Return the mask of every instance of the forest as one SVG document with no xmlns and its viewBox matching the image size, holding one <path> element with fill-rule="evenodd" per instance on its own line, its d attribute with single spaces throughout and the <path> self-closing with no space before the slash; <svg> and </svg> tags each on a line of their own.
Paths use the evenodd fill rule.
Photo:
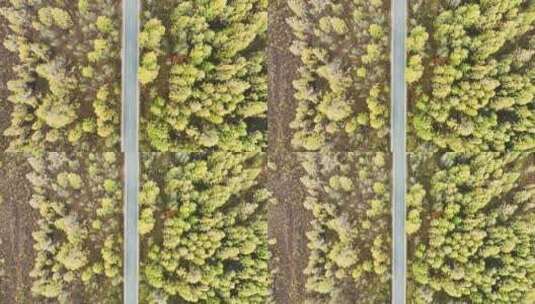
<svg viewBox="0 0 535 304">
<path fill-rule="evenodd" d="M 309 295 L 308 303 L 384 303 L 390 300 L 390 262 L 391 244 L 389 228 L 390 224 L 390 180 L 389 161 L 384 153 L 349 153 L 323 152 L 301 154 L 302 165 L 306 173 L 301 179 L 307 193 L 303 202 L 304 206 L 312 215 L 311 228 L 306 234 L 308 241 L 307 247 L 310 251 L 307 268 L 303 271 L 306 277 L 306 290 Z"/>
<path fill-rule="evenodd" d="M 296 78 L 292 80 L 294 90 L 293 97 L 295 101 L 294 117 L 289 126 L 293 134 L 291 142 L 294 151 L 317 151 L 326 146 L 338 151 L 383 151 L 387 149 L 388 142 L 390 114 L 389 83 L 389 1 L 378 0 L 332 1 L 315 1 L 289 0 L 288 5 L 292 13 L 286 20 L 293 33 L 293 39 L 288 51 L 299 59 Z"/>
<path fill-rule="evenodd" d="M 139 142 L 139 302 L 145 304 L 380 304 L 392 302 L 392 220 L 393 156 L 391 146 L 391 99 L 392 10 L 390 0 L 141 0 L 138 77 L 140 93 Z M 410 0 L 406 49 L 408 175 L 406 235 L 407 247 L 407 304 L 535 304 L 535 0 Z M 0 304 L 83 304 L 87 303 L 118 304 L 123 302 L 123 182 L 128 173 L 124 153 L 119 153 L 121 120 L 122 0 L 0 0 L 0 275 Z"/>
<path fill-rule="evenodd" d="M 271 194 L 265 187 L 265 154 L 256 152 L 236 153 L 218 152 L 178 153 L 143 153 L 142 181 L 139 231 L 141 238 L 141 303 L 270 303 L 271 275 L 267 265 L 270 259 L 267 231 L 267 209 Z"/>
<path fill-rule="evenodd" d="M 8 257 L 3 259 L 11 271 L 3 273 L 7 282 L 13 282 L 17 289 L 5 288 L 3 280 L 0 281 L 3 290 L 11 293 L 4 295 L 8 299 L 6 303 L 76 303 L 80 302 L 121 303 L 122 295 L 122 187 L 119 174 L 121 158 L 118 153 L 79 153 L 50 152 L 31 155 L 13 153 L 2 157 L 15 162 L 19 167 L 12 168 L 13 164 L 3 164 L 1 171 L 6 177 L 19 180 L 19 191 L 6 190 L 8 180 L 2 182 L 2 190 L 10 196 L 2 208 L 2 227 L 0 237 L 8 236 L 10 246 L 2 247 L 0 252 Z M 19 263 L 32 268 L 24 272 Z M 10 212 L 21 218 L 6 217 Z M 7 248 L 16 248 L 10 253 Z M 19 255 L 25 256 L 24 260 L 19 259 Z"/>
<path fill-rule="evenodd" d="M 409 118 L 411 151 L 416 151 L 420 145 L 430 144 L 444 151 L 463 152 L 535 151 L 535 48 L 535 2 L 526 0 L 435 1 L 411 0 L 410 32 L 407 43 L 408 63 L 406 78 L 409 85 L 409 100 L 410 114 Z"/>
<path fill-rule="evenodd" d="M 409 266 L 408 302 L 417 304 L 432 303 L 533 303 L 535 282 L 535 211 L 535 154 L 486 152 L 482 153 L 449 153 L 416 153 L 411 155 L 409 189 L 407 201 L 408 209 L 407 232 L 409 239 Z"/>
<path fill-rule="evenodd" d="M 0 2 L 0 24 L 9 29 L 1 41 L 6 50 L 0 49 L 3 56 L 5 50 L 11 52 L 12 60 L 3 60 L 2 65 L 6 67 L 5 72 L 7 92 L 1 92 L 2 103 L 9 102 L 9 106 L 3 106 L 2 120 L 11 121 L 2 132 L 4 137 L 2 140 L 8 151 L 20 152 L 45 151 L 92 151 L 98 149 L 114 150 L 119 140 L 120 108 L 120 2 L 110 0 L 80 1 L 66 1 L 10 0 Z"/>
<path fill-rule="evenodd" d="M 164 6 L 160 1 L 144 0 L 143 5 L 143 24 L 139 39 L 142 54 L 139 72 L 139 80 L 141 87 L 142 119 L 142 142 L 144 151 L 194 152 L 208 150 L 219 150 L 237 152 L 260 152 L 266 147 L 267 78 L 265 52 L 267 24 L 267 0 L 166 1 Z"/>
</svg>

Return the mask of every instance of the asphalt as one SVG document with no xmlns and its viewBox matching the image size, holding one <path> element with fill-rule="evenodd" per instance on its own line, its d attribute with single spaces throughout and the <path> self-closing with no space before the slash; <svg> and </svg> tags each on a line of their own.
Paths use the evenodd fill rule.
<svg viewBox="0 0 535 304">
<path fill-rule="evenodd" d="M 407 35 L 407 29 L 408 7 L 407 0 L 392 0 L 392 20 L 391 73 L 391 99 L 392 107 L 391 145 L 393 156 L 393 171 L 392 230 L 393 250 L 392 273 L 392 304 L 406 304 L 407 252 L 407 242 L 405 230 L 406 216 L 406 204 L 405 199 L 407 188 L 407 161 L 406 142 L 407 98 L 407 87 L 405 79 L 405 69 L 407 60 L 405 43 Z"/>
<path fill-rule="evenodd" d="M 139 300 L 139 244 L 138 223 L 139 207 L 138 203 L 139 187 L 139 98 L 138 73 L 139 55 L 138 38 L 140 23 L 139 19 L 140 7 L 140 0 L 123 0 L 123 7 L 122 72 L 122 121 L 121 125 L 122 151 L 124 155 L 124 263 L 123 267 L 124 279 L 124 304 L 137 304 Z"/>
</svg>

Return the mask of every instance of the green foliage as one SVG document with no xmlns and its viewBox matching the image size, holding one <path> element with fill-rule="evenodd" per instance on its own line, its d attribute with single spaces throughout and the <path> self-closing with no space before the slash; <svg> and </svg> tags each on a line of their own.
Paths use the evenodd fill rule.
<svg viewBox="0 0 535 304">
<path fill-rule="evenodd" d="M 304 205 L 312 214 L 311 228 L 307 233 L 309 256 L 308 265 L 305 270 L 308 299 L 309 303 L 383 303 L 389 300 L 390 239 L 389 176 L 384 153 L 336 153 L 323 151 L 319 153 L 301 154 L 302 165 L 306 173 L 301 180 L 307 192 Z"/>
<path fill-rule="evenodd" d="M 412 1 L 413 13 L 412 27 L 407 44 L 409 54 L 407 80 L 410 84 L 410 94 L 414 105 L 411 121 L 412 130 L 416 144 L 428 142 L 443 150 L 461 152 L 500 151 L 532 151 L 535 147 L 535 67 L 533 63 L 534 47 L 535 5 L 532 1 L 523 0 L 513 1 L 449 1 L 452 5 L 443 4 L 437 5 L 430 1 Z"/>
<path fill-rule="evenodd" d="M 529 172 L 535 158 L 533 154 L 517 153 L 487 153 L 474 154 L 444 153 L 420 157 L 413 169 L 416 180 L 425 181 L 425 184 L 412 184 L 408 199 L 411 234 L 409 241 L 413 254 L 410 263 L 409 303 L 503 303 L 523 303 L 535 287 L 535 270 L 534 266 L 535 246 L 535 230 L 533 225 L 535 220 L 535 186 Z"/>
<path fill-rule="evenodd" d="M 267 82 L 265 60 L 265 51 L 267 24 L 267 1 L 262 0 L 228 1 L 189 1 L 171 1 L 163 11 L 160 3 L 147 2 L 145 20 L 140 39 L 142 57 L 139 75 L 142 86 L 143 101 L 151 111 L 146 112 L 144 140 L 150 147 L 159 151 L 200 151 L 207 148 L 238 152 L 262 150 L 266 144 L 265 132 L 267 105 Z"/>
<path fill-rule="evenodd" d="M 423 209 L 423 205 L 426 192 L 421 184 L 416 184 L 411 186 L 408 193 L 407 192 L 406 202 L 408 210 L 406 228 L 406 233 L 409 235 L 413 234 L 418 231 L 420 227 L 422 222 L 421 218 Z"/>
<path fill-rule="evenodd" d="M 295 116 L 290 126 L 294 131 L 292 142 L 293 148 L 316 151 L 326 146 L 340 146 L 344 150 L 359 148 L 365 148 L 369 150 L 386 150 L 389 115 L 389 82 L 388 78 L 389 58 L 388 20 L 384 5 L 385 1 L 347 1 L 343 4 L 334 2 L 317 3 L 313 1 L 294 0 L 287 3 L 293 14 L 287 20 L 295 38 L 290 49 L 291 53 L 301 59 L 297 79 L 293 80 L 294 96 L 297 102 Z"/>
<path fill-rule="evenodd" d="M 9 151 L 38 151 L 81 150 L 90 151 L 113 148 L 119 141 L 120 73 L 119 5 L 113 0 L 80 1 L 78 6 L 55 1 L 28 1 L 8 0 L 0 10 L 0 18 L 6 20 L 10 31 L 2 39 L 3 44 L 15 55 L 16 61 L 5 65 L 10 78 L 7 84 L 10 94 L 6 100 L 12 104 L 11 125 L 3 132 L 10 140 Z M 96 121 L 97 129 L 82 128 L 82 124 L 89 120 Z"/>
<path fill-rule="evenodd" d="M 424 27 L 420 26 L 415 26 L 410 32 L 406 43 L 407 51 L 409 54 L 408 65 L 406 73 L 406 81 L 410 84 L 415 82 L 419 80 L 423 75 L 424 70 L 423 63 L 423 59 L 425 55 L 426 46 L 429 36 Z"/>
<path fill-rule="evenodd" d="M 51 301 L 59 303 L 74 303 L 81 298 L 98 300 L 102 299 L 103 303 L 120 303 L 121 297 L 120 286 L 122 282 L 122 217 L 122 191 L 117 187 L 111 189 L 107 184 L 119 178 L 119 164 L 115 153 L 85 154 L 70 155 L 65 153 L 50 152 L 33 156 L 28 160 L 33 170 L 27 176 L 33 188 L 33 192 L 30 204 L 38 213 L 37 230 L 32 233 L 36 255 L 33 269 L 29 276 L 33 278 L 32 293 L 40 302 Z"/>
<path fill-rule="evenodd" d="M 155 182 L 149 181 L 144 183 L 140 194 L 140 207 L 141 209 L 139 223 L 139 234 L 142 235 L 149 233 L 153 230 L 156 220 L 154 216 L 157 209 L 157 200 L 160 190 Z"/>
<path fill-rule="evenodd" d="M 262 304 L 268 302 L 271 280 L 268 264 L 270 257 L 267 237 L 267 204 L 270 194 L 260 183 L 265 160 L 262 153 L 205 152 L 192 154 L 186 153 L 153 153 L 144 155 L 144 168 L 142 191 L 140 196 L 141 206 L 141 227 L 140 231 L 144 258 L 141 265 L 142 282 L 141 287 L 141 303 L 179 302 L 184 303 L 211 303 Z"/>
<path fill-rule="evenodd" d="M 57 26 L 63 30 L 66 30 L 72 26 L 73 24 L 72 20 L 68 12 L 62 9 L 58 8 L 44 7 L 38 10 L 38 20 L 44 25 L 48 27 Z"/>
</svg>

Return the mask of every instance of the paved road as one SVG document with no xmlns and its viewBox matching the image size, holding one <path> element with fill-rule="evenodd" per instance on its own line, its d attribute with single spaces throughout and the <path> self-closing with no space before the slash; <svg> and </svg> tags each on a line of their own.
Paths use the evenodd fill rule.
<svg viewBox="0 0 535 304">
<path fill-rule="evenodd" d="M 124 154 L 124 264 L 124 304 L 137 304 L 139 290 L 139 247 L 138 220 L 139 208 L 138 204 L 139 184 L 139 148 L 138 144 L 139 118 L 139 92 L 137 70 L 138 72 L 139 54 L 138 42 L 140 5 L 139 0 L 123 0 L 123 15 L 122 92 L 122 150 Z"/>
<path fill-rule="evenodd" d="M 406 205 L 405 201 L 407 170 L 406 136 L 407 102 L 407 89 L 405 79 L 405 68 L 407 59 L 405 46 L 405 42 L 407 34 L 407 19 L 408 13 L 407 0 L 392 0 L 392 67 L 391 84 L 392 120 L 391 141 L 393 156 L 393 204 L 392 208 L 393 226 L 393 243 L 392 286 L 392 304 L 406 304 L 406 268 L 407 244 L 405 231 L 406 211 Z"/>
</svg>

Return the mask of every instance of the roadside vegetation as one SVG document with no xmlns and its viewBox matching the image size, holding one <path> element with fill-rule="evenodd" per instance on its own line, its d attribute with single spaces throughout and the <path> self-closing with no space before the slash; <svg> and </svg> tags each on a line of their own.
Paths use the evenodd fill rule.
<svg viewBox="0 0 535 304">
<path fill-rule="evenodd" d="M 210 149 L 239 152 L 248 151 L 260 151 L 266 147 L 267 78 L 265 60 L 267 21 L 267 0 L 228 1 L 224 0 L 210 1 L 157 1 L 145 0 L 144 4 L 143 25 L 140 41 L 142 52 L 139 76 L 142 89 L 144 150 L 161 151 L 199 151 Z"/>
<path fill-rule="evenodd" d="M 389 12 L 388 1 L 379 0 L 367 1 L 363 0 L 347 1 L 313 1 L 291 0 L 287 3 L 294 14 L 286 20 L 295 37 L 289 51 L 301 60 L 298 76 L 293 82 L 296 103 L 295 116 L 290 128 L 294 131 L 292 142 L 293 149 L 300 151 L 317 151 L 326 146 L 342 151 L 356 150 L 383 151 L 387 149 L 388 142 L 390 110 L 389 87 Z"/>
<path fill-rule="evenodd" d="M 145 153 L 143 157 L 140 227 L 142 257 L 141 262 L 141 303 L 213 303 L 260 304 L 269 303 L 271 280 L 268 264 L 271 256 L 268 249 L 266 208 L 270 195 L 263 185 L 263 177 L 265 158 L 263 153 L 204 152 L 191 154 L 185 153 Z"/>
<path fill-rule="evenodd" d="M 33 171 L 26 176 L 34 189 L 29 203 L 39 214 L 37 228 L 33 233 L 35 257 L 33 269 L 29 275 L 33 280 L 31 290 L 36 302 L 45 303 L 75 303 L 80 302 L 121 303 L 122 293 L 122 189 L 119 177 L 120 161 L 117 154 L 111 152 L 100 154 L 71 154 L 51 152 L 32 156 L 28 160 Z"/>
<path fill-rule="evenodd" d="M 3 62 L 4 72 L 11 74 L 7 86 L 9 93 L 8 99 L 1 101 L 12 103 L 11 124 L 3 133 L 10 140 L 8 151 L 28 151 L 45 150 L 49 151 L 110 149 L 116 146 L 119 140 L 120 108 L 120 31 L 119 2 L 110 0 L 81 1 L 27 1 L 9 0 L 0 10 L 0 18 L 7 20 L 10 32 L 6 37 L 2 37 L 2 42 L 5 47 L 16 55 L 16 62 Z"/>
<path fill-rule="evenodd" d="M 454 153 L 414 153 L 411 158 L 411 175 L 409 183 L 407 232 L 409 236 L 409 269 L 408 302 L 416 304 L 435 303 L 494 303 L 498 304 L 521 303 L 532 303 L 535 286 L 535 228 L 535 184 L 533 179 L 535 172 L 535 155 L 523 153 L 487 153 L 474 154 Z"/>
<path fill-rule="evenodd" d="M 311 228 L 307 233 L 309 254 L 308 265 L 304 272 L 306 279 L 306 288 L 308 303 L 326 304 L 365 303 L 387 303 L 390 298 L 390 274 L 391 246 L 390 219 L 390 180 L 389 161 L 384 153 L 337 153 L 324 151 L 320 153 L 304 153 L 300 155 L 303 167 L 306 173 L 301 179 L 307 193 L 304 203 L 305 208 L 309 210 L 313 217 Z"/>
<path fill-rule="evenodd" d="M 410 145 L 414 151 L 418 145 L 429 143 L 446 151 L 467 152 L 490 151 L 535 151 L 535 35 L 535 2 L 526 0 L 448 1 L 433 1 L 411 0 L 411 28 L 407 46 L 409 53 L 407 79 L 410 85 L 410 123 L 412 135 Z"/>
</svg>

